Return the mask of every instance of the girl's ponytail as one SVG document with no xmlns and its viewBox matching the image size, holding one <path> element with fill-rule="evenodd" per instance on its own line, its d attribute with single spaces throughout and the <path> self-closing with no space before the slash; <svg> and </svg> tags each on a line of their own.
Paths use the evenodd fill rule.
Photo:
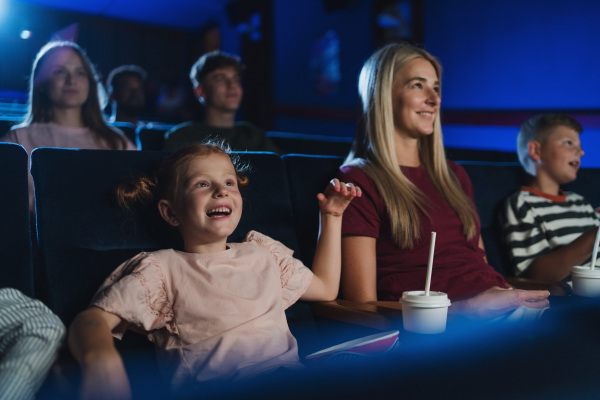
<svg viewBox="0 0 600 400">
<path fill-rule="evenodd" d="M 137 206 L 146 206 L 151 204 L 154 199 L 156 187 L 157 185 L 155 179 L 144 175 L 140 175 L 121 182 L 116 189 L 116 200 L 119 207 L 126 210 L 131 210 Z"/>
</svg>

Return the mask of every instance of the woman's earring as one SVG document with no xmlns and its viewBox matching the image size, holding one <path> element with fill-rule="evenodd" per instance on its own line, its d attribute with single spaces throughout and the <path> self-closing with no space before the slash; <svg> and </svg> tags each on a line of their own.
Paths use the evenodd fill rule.
<svg viewBox="0 0 600 400">
<path fill-rule="evenodd" d="M 171 220 L 172 224 L 177 224 L 178 222 L 179 221 L 175 218 L 174 218 Z"/>
</svg>

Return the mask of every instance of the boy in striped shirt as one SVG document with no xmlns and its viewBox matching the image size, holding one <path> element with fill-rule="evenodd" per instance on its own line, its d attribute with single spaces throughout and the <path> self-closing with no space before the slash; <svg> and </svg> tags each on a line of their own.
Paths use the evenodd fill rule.
<svg viewBox="0 0 600 400">
<path fill-rule="evenodd" d="M 575 180 L 583 153 L 579 137 L 582 127 L 576 120 L 569 116 L 561 114 L 543 114 L 532 117 L 522 124 L 517 140 L 517 151 L 521 165 L 531 177 L 529 184 L 510 196 L 505 202 L 503 218 L 503 234 L 509 248 L 515 275 L 542 280 L 570 280 L 570 270 L 573 265 L 590 265 L 595 237 L 599 222 L 599 216 L 585 198 L 575 193 L 561 191 L 560 186 Z"/>
</svg>

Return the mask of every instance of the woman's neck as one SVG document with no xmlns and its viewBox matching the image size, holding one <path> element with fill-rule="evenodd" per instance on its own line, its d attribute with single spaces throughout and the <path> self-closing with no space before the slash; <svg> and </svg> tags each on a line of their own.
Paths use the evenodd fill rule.
<svg viewBox="0 0 600 400">
<path fill-rule="evenodd" d="M 80 128 L 85 127 L 83 121 L 82 112 L 81 108 L 52 108 L 52 121 L 59 125 L 71 127 Z"/>
<path fill-rule="evenodd" d="M 395 150 L 396 156 L 400 166 L 415 167 L 419 167 L 421 164 L 418 143 L 418 139 L 414 138 L 406 138 L 395 135 Z"/>
</svg>

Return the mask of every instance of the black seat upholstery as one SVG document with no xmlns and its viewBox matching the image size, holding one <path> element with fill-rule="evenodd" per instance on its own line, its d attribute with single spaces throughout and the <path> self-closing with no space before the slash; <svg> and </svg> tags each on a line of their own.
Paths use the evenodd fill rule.
<svg viewBox="0 0 600 400">
<path fill-rule="evenodd" d="M 474 187 L 475 203 L 481 220 L 481 233 L 485 248 L 488 261 L 497 271 L 504 275 L 513 275 L 512 269 L 502 236 L 502 229 L 499 217 L 505 199 L 526 182 L 526 174 L 518 163 L 461 162 L 461 164 L 468 174 Z"/>
<path fill-rule="evenodd" d="M 173 126 L 161 125 L 154 126 L 146 126 L 138 129 L 137 134 L 139 140 L 140 150 L 151 150 L 158 151 L 162 150 L 165 139 L 164 134 Z"/>
<path fill-rule="evenodd" d="M 2 193 L 0 197 L 0 287 L 12 287 L 18 289 L 27 295 L 33 296 L 33 278 L 31 240 L 28 189 L 28 166 L 27 153 L 22 146 L 10 143 L 0 143 L 0 180 L 2 184 Z"/>
<path fill-rule="evenodd" d="M 282 157 L 285 162 L 290 191 L 290 199 L 292 204 L 294 224 L 299 245 L 300 257 L 304 263 L 310 265 L 314 256 L 317 241 L 319 226 L 319 209 L 316 194 L 323 191 L 330 180 L 334 178 L 343 160 L 341 157 L 331 156 L 286 155 Z"/>
</svg>

